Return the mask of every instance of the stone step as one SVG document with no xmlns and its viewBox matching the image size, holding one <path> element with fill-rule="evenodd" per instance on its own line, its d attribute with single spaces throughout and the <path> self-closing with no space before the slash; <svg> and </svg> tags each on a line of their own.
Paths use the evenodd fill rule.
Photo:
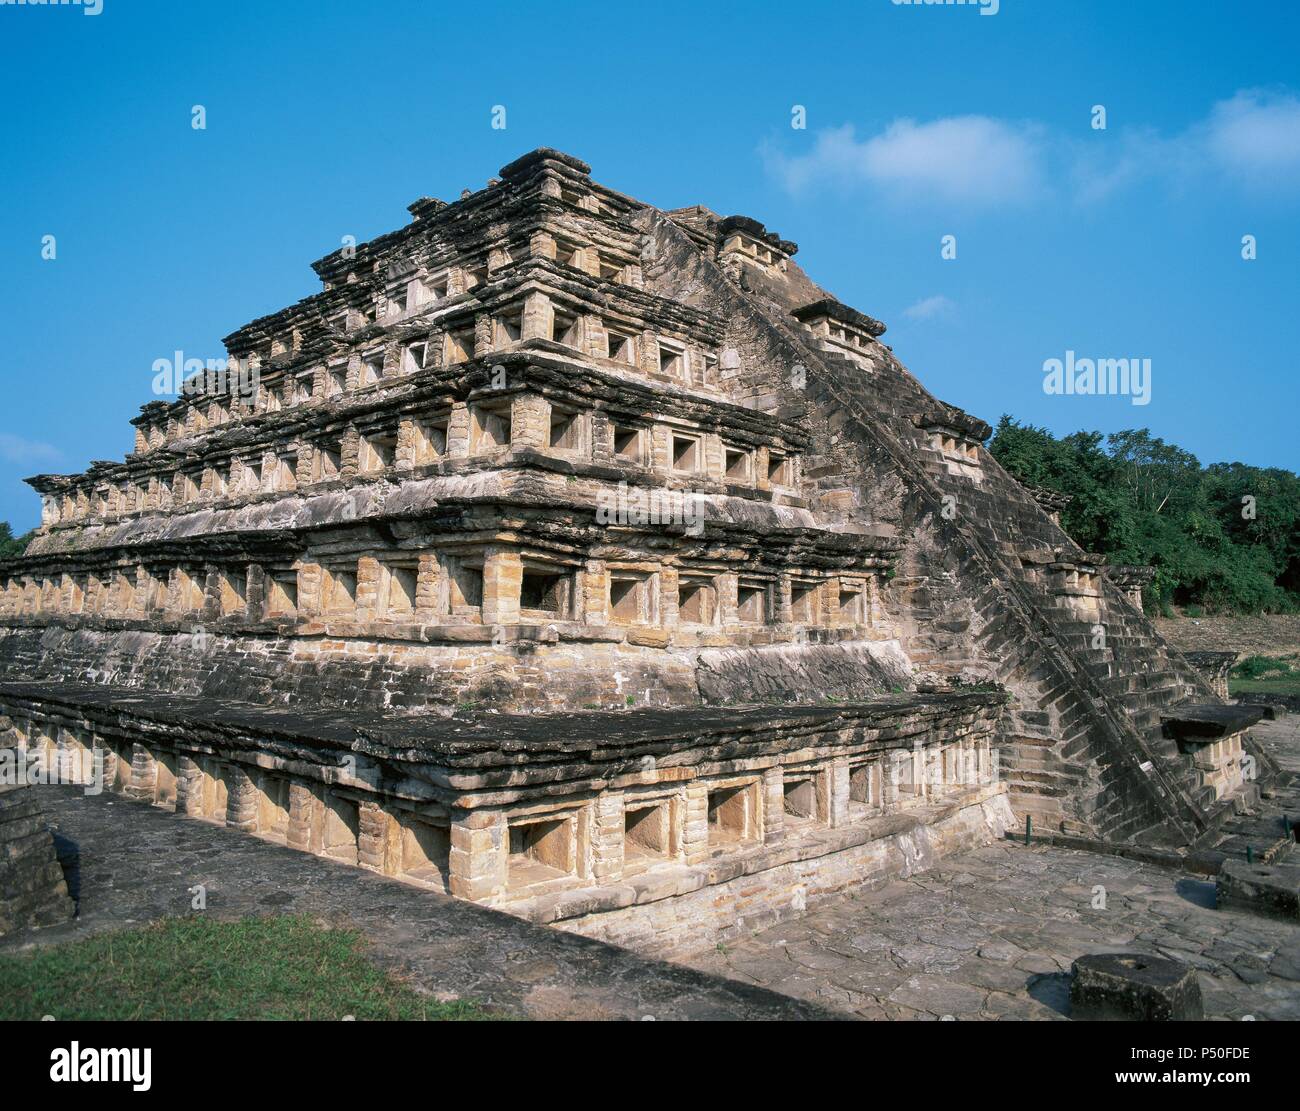
<svg viewBox="0 0 1300 1111">
<path fill-rule="evenodd" d="M 1156 672 L 1122 672 L 1112 681 L 1116 686 L 1117 692 L 1121 688 L 1132 691 L 1139 691 L 1172 695 L 1181 690 L 1182 685 L 1166 673 Z"/>
</svg>

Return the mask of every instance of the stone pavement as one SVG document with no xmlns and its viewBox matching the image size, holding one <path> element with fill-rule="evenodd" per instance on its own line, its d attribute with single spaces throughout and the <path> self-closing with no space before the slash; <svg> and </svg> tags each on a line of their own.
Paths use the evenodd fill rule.
<svg viewBox="0 0 1300 1111">
<path fill-rule="evenodd" d="M 812 909 L 806 916 L 690 959 L 691 965 L 868 1018 L 1059 1019 L 1067 1017 L 1071 961 L 1082 954 L 1132 948 L 1185 960 L 1199 970 L 1207 1018 L 1300 1019 L 1300 929 L 1285 923 L 1214 909 L 1214 883 L 1099 854 L 1002 842 L 942 862 L 936 870 L 869 892 L 857 892 Z M 1094 908 L 1098 886 L 1104 888 L 1104 909 Z"/>
<path fill-rule="evenodd" d="M 750 986 L 649 959 L 592 940 L 533 925 L 507 915 L 204 822 L 108 795 L 86 796 L 73 787 L 39 787 L 44 805 L 63 858 L 75 857 L 68 883 L 79 903 L 79 918 L 69 923 L 0 939 L 0 955 L 31 944 L 53 943 L 190 912 L 191 886 L 206 886 L 207 913 L 226 920 L 259 914 L 300 913 L 360 929 L 368 938 L 373 956 L 419 990 L 477 1001 L 503 1013 L 533 1018 L 638 1019 L 799 1019 L 835 1017 L 815 1006 Z"/>
<path fill-rule="evenodd" d="M 1214 880 L 1180 874 L 1112 856 L 1059 848 L 1002 842 L 941 861 L 935 870 L 871 891 L 852 892 L 814 907 L 802 918 L 691 958 L 691 965 L 867 1018 L 1064 1019 L 1069 1011 L 1069 970 L 1076 956 L 1130 948 L 1184 960 L 1199 971 L 1207 1018 L 1300 1019 L 1300 926 L 1215 908 Z M 1300 715 L 1289 714 L 1252 730 L 1281 766 L 1283 779 L 1300 770 Z M 1295 785 L 1283 783 L 1277 797 L 1292 798 Z"/>
<path fill-rule="evenodd" d="M 1261 722 L 1251 730 L 1252 737 L 1277 761 L 1281 771 L 1300 774 L 1300 713 L 1286 713 L 1275 720 Z"/>
</svg>

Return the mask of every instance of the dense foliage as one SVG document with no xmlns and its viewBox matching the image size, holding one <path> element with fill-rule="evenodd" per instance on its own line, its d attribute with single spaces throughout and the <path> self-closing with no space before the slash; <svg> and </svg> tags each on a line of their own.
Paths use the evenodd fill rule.
<svg viewBox="0 0 1300 1111">
<path fill-rule="evenodd" d="M 31 537 L 30 533 L 20 537 L 13 537 L 11 526 L 6 522 L 0 521 L 0 559 L 8 558 L 21 555 L 25 549 Z"/>
<path fill-rule="evenodd" d="M 1104 553 L 1112 563 L 1149 564 L 1157 570 L 1150 604 L 1166 609 L 1171 605 L 1235 612 L 1300 612 L 1300 475 L 1278 468 L 1260 468 L 1237 463 L 1202 466 L 1193 455 L 1140 429 L 1111 434 L 1080 432 L 1058 439 L 1045 429 L 1019 423 L 1004 414 L 989 445 L 990 453 L 1020 481 L 1068 494 L 1074 499 L 1061 515 L 1062 527 L 1086 550 Z"/>
</svg>

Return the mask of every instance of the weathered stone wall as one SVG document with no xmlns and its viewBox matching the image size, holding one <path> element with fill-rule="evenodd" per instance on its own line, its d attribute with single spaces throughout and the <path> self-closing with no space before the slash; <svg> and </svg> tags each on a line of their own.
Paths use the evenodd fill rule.
<svg viewBox="0 0 1300 1111">
<path fill-rule="evenodd" d="M 128 689 L 286 705 L 298 703 L 448 713 L 458 708 L 489 707 L 503 711 L 592 707 L 626 708 L 628 698 L 657 705 L 698 703 L 693 663 L 654 649 L 620 645 L 578 644 L 536 647 L 528 643 L 493 648 L 488 637 L 473 649 L 318 637 L 290 642 L 279 638 L 99 631 L 53 627 L 0 631 L 0 665 L 13 674 L 52 680 L 95 680 Z"/>
<path fill-rule="evenodd" d="M 63 871 L 57 858 L 54 841 L 45 821 L 36 787 L 18 783 L 0 783 L 0 935 L 59 923 L 72 917 L 74 910 Z M 16 753 L 12 746 L 12 722 L 0 715 L 0 758 L 11 772 Z"/>
<path fill-rule="evenodd" d="M 480 645 L 474 649 L 332 638 L 305 638 L 291 643 L 279 638 L 47 628 L 0 629 L 0 663 L 14 674 L 59 681 L 96 680 L 126 689 L 151 690 L 162 687 L 174 694 L 291 705 L 299 700 L 320 706 L 350 706 L 445 713 L 460 707 L 492 708 L 505 712 L 641 705 L 694 705 L 778 700 L 799 702 L 868 697 L 912 685 L 912 675 L 896 642 L 792 645 L 750 649 L 715 648 L 674 654 L 650 647 L 588 643 Z"/>
<path fill-rule="evenodd" d="M 781 701 L 794 702 L 860 698 L 906 688 L 914 682 L 910 664 L 895 641 L 862 644 L 777 646 L 755 649 L 705 649 L 698 654 L 696 673 L 701 698 L 709 704 Z"/>
<path fill-rule="evenodd" d="M 905 827 L 853 846 L 751 872 L 663 900 L 557 922 L 558 927 L 640 951 L 666 955 L 680 955 L 710 947 L 798 915 L 823 898 L 859 886 L 873 887 L 929 869 L 945 854 L 964 852 L 998 839 L 1016 823 L 1003 784 L 942 814 L 911 822 L 900 822 Z"/>
</svg>

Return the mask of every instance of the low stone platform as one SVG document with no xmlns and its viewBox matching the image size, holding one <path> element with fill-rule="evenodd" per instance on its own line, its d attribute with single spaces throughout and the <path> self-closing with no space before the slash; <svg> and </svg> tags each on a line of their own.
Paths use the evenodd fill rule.
<svg viewBox="0 0 1300 1111">
<path fill-rule="evenodd" d="M 1300 825 L 1300 715 L 1284 713 L 1261 721 L 1251 729 L 1251 735 L 1261 752 L 1277 765 L 1277 772 L 1248 812 L 1229 816 L 1219 827 L 1206 834 L 1190 851 L 1197 856 L 1217 860 L 1212 872 L 1216 874 L 1224 861 L 1267 863 L 1280 860 L 1295 850 L 1295 826 Z"/>
<path fill-rule="evenodd" d="M 375 958 L 425 992 L 474 1000 L 507 1014 L 540 1019 L 813 1019 L 835 1017 L 820 1007 L 747 985 L 648 959 L 586 938 L 531 925 L 514 917 L 235 832 L 209 822 L 190 820 L 150 807 L 106 796 L 88 796 L 71 787 L 38 788 L 65 856 L 75 853 L 72 877 L 80 914 L 74 922 L 0 940 L 0 953 L 68 940 L 166 917 L 190 915 L 195 884 L 206 888 L 207 913 L 228 920 L 258 914 L 303 913 L 364 932 Z"/>
<path fill-rule="evenodd" d="M 1001 835 L 1013 820 L 1004 783 L 996 782 L 995 728 L 1009 697 L 1001 690 L 950 689 L 902 692 L 851 703 L 540 714 L 389 715 L 362 708 L 289 709 L 181 695 L 166 698 L 87 684 L 0 682 L 0 707 L 12 715 L 11 741 L 34 762 L 88 769 L 110 792 L 195 818 L 216 820 L 298 850 L 324 855 L 546 924 L 559 923 L 614 944 L 638 944 L 654 937 L 656 951 L 670 951 L 728 934 L 737 920 L 774 922 L 836 888 L 908 874 L 946 852 L 963 851 Z"/>
<path fill-rule="evenodd" d="M 1246 750 L 1246 731 L 1264 718 L 1268 710 L 1263 706 L 1183 703 L 1160 715 L 1164 735 L 1177 743 L 1178 750 L 1192 761 L 1202 790 L 1215 800 L 1228 802 L 1237 813 L 1252 809 L 1259 801 L 1259 787 L 1255 777 L 1265 771 L 1258 766 L 1254 775 L 1246 769 L 1257 764 L 1255 757 Z"/>
</svg>

